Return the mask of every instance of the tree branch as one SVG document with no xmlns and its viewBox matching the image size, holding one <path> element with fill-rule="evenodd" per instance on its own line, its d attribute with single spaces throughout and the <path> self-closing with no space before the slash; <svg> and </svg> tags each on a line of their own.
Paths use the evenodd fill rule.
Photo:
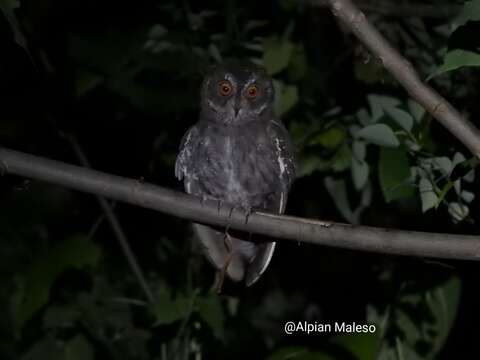
<svg viewBox="0 0 480 360">
<path fill-rule="evenodd" d="M 3 148 L 0 148 L 0 165 L 6 173 L 14 174 L 42 181 L 136 205 L 197 222 L 224 227 L 228 226 L 234 229 L 251 233 L 315 244 L 332 246 L 350 249 L 391 254 L 438 258 L 473 260 L 480 260 L 480 238 L 474 236 L 404 231 L 363 226 L 357 226 L 256 212 L 246 218 L 245 214 L 225 204 L 220 206 L 217 202 L 209 200 L 203 201 L 196 197 L 138 181 L 96 171 Z"/>
<path fill-rule="evenodd" d="M 329 5 L 334 15 L 340 19 L 376 57 L 380 59 L 384 66 L 400 83 L 408 92 L 412 98 L 421 105 L 471 151 L 476 157 L 480 158 L 480 133 L 478 129 L 458 112 L 450 103 L 427 84 L 422 81 L 410 62 L 405 59 L 397 50 L 393 48 L 371 23 L 367 19 L 363 13 L 349 0 L 328 0 Z"/>
<path fill-rule="evenodd" d="M 155 298 L 151 289 L 135 256 L 131 248 L 127 237 L 112 207 L 105 197 L 96 195 L 97 200 L 105 215 L 124 255 L 136 279 L 144 293 L 147 300 L 151 303 L 155 303 Z M 64 133 L 64 138 L 69 142 L 77 158 L 82 165 L 87 168 L 91 168 L 90 163 L 77 140 L 72 136 Z"/>
<path fill-rule="evenodd" d="M 451 18 L 458 14 L 461 9 L 461 5 L 451 4 L 436 5 L 432 4 L 425 4 L 409 2 L 371 0 L 369 1 L 361 1 L 358 3 L 358 7 L 367 12 L 372 12 L 387 16 L 404 17 L 411 17 L 409 16 L 427 18 Z"/>
<path fill-rule="evenodd" d="M 403 2 L 387 0 L 361 0 L 356 2 L 357 6 L 364 11 L 380 14 L 385 16 L 404 17 L 438 18 L 451 18 L 458 14 L 462 7 L 456 4 L 444 4 L 440 6 L 432 4 L 415 3 L 411 1 L 403 1 Z M 317 6 L 328 6 L 329 0 L 309 0 L 310 3 Z"/>
</svg>

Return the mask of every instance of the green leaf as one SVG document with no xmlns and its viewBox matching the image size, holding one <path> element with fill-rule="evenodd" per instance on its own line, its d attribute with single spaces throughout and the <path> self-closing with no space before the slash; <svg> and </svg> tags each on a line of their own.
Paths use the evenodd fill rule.
<svg viewBox="0 0 480 360">
<path fill-rule="evenodd" d="M 435 321 L 435 335 L 434 346 L 431 351 L 430 359 L 435 359 L 435 355 L 441 350 L 450 332 L 458 311 L 458 306 L 460 298 L 461 288 L 461 281 L 456 277 L 451 277 L 446 283 L 439 286 L 428 293 L 427 302 L 433 314 Z"/>
<path fill-rule="evenodd" d="M 416 292 L 411 292 L 414 288 L 397 294 L 395 303 L 390 306 L 386 313 L 380 314 L 373 308 L 368 307 L 368 320 L 376 323 L 381 334 L 388 334 L 393 341 L 382 341 L 381 346 L 376 355 L 375 359 L 408 360 L 420 359 L 433 360 L 438 358 L 438 354 L 447 339 L 457 313 L 460 294 L 460 283 L 457 277 L 450 277 L 447 281 L 440 285 L 425 289 L 420 287 Z"/>
<path fill-rule="evenodd" d="M 361 190 L 365 185 L 368 179 L 369 171 L 369 166 L 366 162 L 362 160 L 360 161 L 358 160 L 354 157 L 352 157 L 352 162 L 351 166 L 352 178 L 356 190 Z"/>
<path fill-rule="evenodd" d="M 475 196 L 475 194 L 471 192 L 464 190 L 461 193 L 461 197 L 466 203 L 470 203 L 474 200 Z"/>
<path fill-rule="evenodd" d="M 55 339 L 49 334 L 34 344 L 21 358 L 21 360 L 36 360 L 40 359 L 57 360 L 64 360 L 64 354 L 63 349 L 59 342 Z"/>
<path fill-rule="evenodd" d="M 274 111 L 277 116 L 281 116 L 295 106 L 298 101 L 298 90 L 297 86 L 293 85 L 286 85 L 278 80 L 274 80 L 275 95 L 274 107 Z"/>
<path fill-rule="evenodd" d="M 176 298 L 173 296 L 168 288 L 164 287 L 160 289 L 155 302 L 151 307 L 152 312 L 155 317 L 155 326 L 174 323 L 175 322 L 186 317 L 188 313 L 192 310 L 192 303 L 193 299 L 182 294 L 177 294 Z"/>
<path fill-rule="evenodd" d="M 480 21 L 480 0 L 475 0 L 471 1 L 466 1 L 461 11 L 456 18 L 452 23 L 454 29 L 466 24 L 469 21 Z"/>
<path fill-rule="evenodd" d="M 360 123 L 360 124 L 364 126 L 369 125 L 376 121 L 373 121 L 373 117 L 371 116 L 370 115 L 366 109 L 362 108 L 361 109 L 357 111 L 356 116 Z"/>
<path fill-rule="evenodd" d="M 413 197 L 415 192 L 413 186 L 409 183 L 411 176 L 411 170 L 405 150 L 400 148 L 395 149 L 387 148 L 381 148 L 380 152 L 379 169 L 379 180 L 386 203 L 399 199 Z"/>
<path fill-rule="evenodd" d="M 332 158 L 331 161 L 331 165 L 332 169 L 336 172 L 341 172 L 345 170 L 351 165 L 351 161 L 352 155 L 351 151 L 347 144 L 343 144 L 338 150 Z"/>
<path fill-rule="evenodd" d="M 419 189 L 421 200 L 422 208 L 422 212 L 426 212 L 430 209 L 435 207 L 438 201 L 438 198 L 434 190 L 433 183 L 432 185 L 431 181 L 426 178 L 422 178 L 419 183 Z"/>
<path fill-rule="evenodd" d="M 454 165 L 453 164 L 451 160 L 447 157 L 433 157 L 435 158 L 428 159 L 431 163 L 432 167 L 436 170 L 439 170 L 443 175 L 448 176 L 450 175 Z"/>
<path fill-rule="evenodd" d="M 17 330 L 21 330 L 25 322 L 37 311 L 48 302 L 49 296 L 50 288 L 60 274 L 69 268 L 76 268 L 93 267 L 98 264 L 100 257 L 100 250 L 97 245 L 85 237 L 80 236 L 76 236 L 60 243 L 52 248 L 49 253 L 44 256 L 38 256 L 37 259 L 26 272 L 24 278 L 21 288 L 15 296 L 16 300 L 15 309 L 15 322 Z"/>
<path fill-rule="evenodd" d="M 288 69 L 288 77 L 291 82 L 296 82 L 304 78 L 307 74 L 308 69 L 307 56 L 303 44 L 297 44 L 292 54 L 290 62 Z"/>
<path fill-rule="evenodd" d="M 454 49 L 446 54 L 444 58 L 443 63 L 433 74 L 428 77 L 430 79 L 444 73 L 458 69 L 463 67 L 472 66 L 480 66 L 480 54 L 475 52 L 470 51 L 461 49 Z"/>
<path fill-rule="evenodd" d="M 452 169 L 456 167 L 457 165 L 462 163 L 466 161 L 466 160 L 465 156 L 461 153 L 460 152 L 456 152 L 453 157 L 452 160 Z"/>
<path fill-rule="evenodd" d="M 384 114 L 384 109 L 392 109 L 397 107 L 402 103 L 398 99 L 388 96 L 372 94 L 367 96 L 368 102 L 370 106 L 372 115 L 372 122 L 377 122 Z"/>
<path fill-rule="evenodd" d="M 376 334 L 368 333 L 358 333 L 354 335 L 349 334 L 336 336 L 330 341 L 335 344 L 336 344 L 350 352 L 355 358 L 357 360 L 369 360 L 377 358 L 375 357 L 378 347 L 379 339 Z"/>
<path fill-rule="evenodd" d="M 426 112 L 425 108 L 420 105 L 416 102 L 410 99 L 409 99 L 407 103 L 410 114 L 412 114 L 413 117 L 419 124 Z"/>
<path fill-rule="evenodd" d="M 413 119 L 412 115 L 409 114 L 409 113 L 402 109 L 398 108 L 388 108 L 384 110 L 398 125 L 408 132 L 412 130 L 414 120 Z"/>
<path fill-rule="evenodd" d="M 273 75 L 280 72 L 285 69 L 288 65 L 294 49 L 293 43 L 287 39 L 276 36 L 271 36 L 273 37 L 266 38 L 263 43 L 263 47 L 264 51 L 263 56 L 263 63 L 269 75 Z"/>
<path fill-rule="evenodd" d="M 344 140 L 346 135 L 344 129 L 337 127 L 332 127 L 327 130 L 314 136 L 309 142 L 309 145 L 316 145 L 318 144 L 324 147 L 329 149 L 333 149 L 339 146 Z"/>
<path fill-rule="evenodd" d="M 332 198 L 337 208 L 343 217 L 348 221 L 353 224 L 358 223 L 358 216 L 355 215 L 351 209 L 348 199 L 346 185 L 343 179 L 336 180 L 331 177 L 326 177 L 324 180 L 324 184 L 329 194 Z"/>
<path fill-rule="evenodd" d="M 355 137 L 364 139 L 371 143 L 381 146 L 392 147 L 396 147 L 400 144 L 397 138 L 390 127 L 384 124 L 372 124 L 374 125 L 369 125 L 359 130 L 355 135 Z"/>
<path fill-rule="evenodd" d="M 94 360 L 94 351 L 91 345 L 83 335 L 77 335 L 66 343 L 64 349 L 64 360 Z"/>
<path fill-rule="evenodd" d="M 354 140 L 352 147 L 353 156 L 359 161 L 361 161 L 365 160 L 366 154 L 366 146 L 367 144 L 363 141 Z"/>
<path fill-rule="evenodd" d="M 469 207 L 464 204 L 462 204 L 457 202 L 453 202 L 448 204 L 448 211 L 454 221 L 457 222 L 463 221 L 469 214 Z"/>
<path fill-rule="evenodd" d="M 215 294 L 204 298 L 200 298 L 196 301 L 198 312 L 200 316 L 209 326 L 212 330 L 214 334 L 217 338 L 222 338 L 225 331 L 224 326 L 224 311 L 220 299 L 220 297 Z"/>
<path fill-rule="evenodd" d="M 320 170 L 325 170 L 329 168 L 330 164 L 329 162 L 323 159 L 316 155 L 304 155 L 299 158 L 298 165 L 297 173 L 296 177 L 299 178 L 310 175 L 315 171 Z"/>
</svg>

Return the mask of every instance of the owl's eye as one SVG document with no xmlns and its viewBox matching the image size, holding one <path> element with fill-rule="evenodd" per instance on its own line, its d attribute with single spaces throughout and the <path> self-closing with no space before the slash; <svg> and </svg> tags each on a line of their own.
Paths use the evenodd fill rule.
<svg viewBox="0 0 480 360">
<path fill-rule="evenodd" d="M 231 94 L 233 90 L 232 86 L 229 81 L 224 80 L 219 82 L 218 87 L 219 94 L 223 96 L 227 96 Z"/>
<path fill-rule="evenodd" d="M 259 92 L 257 85 L 253 85 L 249 86 L 246 92 L 246 96 L 251 99 L 256 98 Z"/>
</svg>

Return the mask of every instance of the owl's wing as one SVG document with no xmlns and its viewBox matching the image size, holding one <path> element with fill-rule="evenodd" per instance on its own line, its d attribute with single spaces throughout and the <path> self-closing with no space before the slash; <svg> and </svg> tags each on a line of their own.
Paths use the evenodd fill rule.
<svg viewBox="0 0 480 360">
<path fill-rule="evenodd" d="M 255 255 L 248 267 L 245 280 L 247 286 L 254 284 L 261 276 L 265 271 L 269 264 L 275 250 L 276 242 L 262 242 L 255 244 Z M 280 188 L 267 200 L 265 209 L 272 212 L 280 214 L 284 212 L 287 200 L 288 190 Z"/>
<path fill-rule="evenodd" d="M 280 210 L 279 213 L 283 213 L 286 203 L 286 196 L 296 176 L 295 153 L 294 147 L 288 132 L 281 122 L 273 120 L 268 128 L 269 136 L 273 143 L 276 154 L 275 154 L 280 170 L 280 178 L 279 180 L 282 191 L 281 195 L 285 197 L 285 200 L 281 202 Z"/>
<path fill-rule="evenodd" d="M 175 168 L 175 175 L 178 180 L 187 179 L 189 178 L 189 172 L 192 168 L 191 164 L 195 146 L 198 141 L 199 137 L 199 132 L 198 128 L 194 125 L 186 132 L 181 141 L 179 152 L 176 159 Z"/>
<path fill-rule="evenodd" d="M 190 194 L 202 195 L 202 190 L 199 186 L 198 178 L 194 175 L 195 169 L 193 165 L 195 150 L 201 138 L 200 130 L 194 124 L 185 134 L 182 139 L 175 165 L 175 175 L 178 180 L 184 180 L 185 191 Z M 203 252 L 211 263 L 218 269 L 222 269 L 225 265 L 228 254 L 224 240 L 225 234 L 208 226 L 196 223 L 192 224 L 195 233 L 199 240 Z M 236 281 L 242 280 L 245 276 L 246 260 L 244 256 L 233 256 L 227 271 L 229 277 Z M 233 239 L 235 246 L 237 246 L 237 239 Z M 239 240 L 238 245 L 242 244 L 246 243 Z"/>
<path fill-rule="evenodd" d="M 295 178 L 295 165 L 294 148 L 289 135 L 283 124 L 274 120 L 271 123 L 268 129 L 268 134 L 274 146 L 276 159 L 280 170 L 279 188 L 267 201 L 265 209 L 277 213 L 282 214 L 285 209 L 289 190 Z M 276 244 L 275 242 L 267 242 L 265 243 L 260 243 L 256 245 L 256 254 L 252 262 L 247 269 L 246 280 L 247 287 L 256 282 L 267 268 L 272 257 Z"/>
</svg>

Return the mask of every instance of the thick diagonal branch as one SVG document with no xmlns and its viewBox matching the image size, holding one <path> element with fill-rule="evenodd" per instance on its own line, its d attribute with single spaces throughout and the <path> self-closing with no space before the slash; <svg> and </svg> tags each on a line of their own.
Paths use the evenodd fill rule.
<svg viewBox="0 0 480 360">
<path fill-rule="evenodd" d="M 402 17 L 438 18 L 452 18 L 459 13 L 462 7 L 457 4 L 443 4 L 440 6 L 437 4 L 426 4 L 413 1 L 383 0 L 360 0 L 356 2 L 357 7 L 366 12 L 380 14 L 385 16 Z M 329 0 L 306 0 L 306 2 L 316 6 L 328 6 Z"/>
<path fill-rule="evenodd" d="M 439 18 L 452 18 L 460 12 L 461 6 L 457 4 L 444 4 L 440 5 L 436 4 L 429 4 L 410 2 L 404 2 L 392 0 L 393 1 L 377 0 L 366 0 L 358 2 L 358 5 L 362 10 L 376 13 L 388 16 L 405 17 Z"/>
<path fill-rule="evenodd" d="M 474 125 L 465 118 L 444 98 L 440 95 L 430 86 L 421 80 L 419 76 L 409 61 L 408 61 L 394 48 L 387 41 L 379 32 L 367 19 L 363 13 L 349 0 L 328 0 L 329 5 L 334 15 L 340 19 L 376 57 L 380 59 L 384 66 L 400 83 L 408 92 L 412 98 L 421 105 L 435 118 L 444 126 L 478 158 L 480 158 L 480 132 Z"/>
<path fill-rule="evenodd" d="M 196 197 L 138 181 L 104 173 L 97 171 L 2 148 L 0 148 L 0 164 L 4 172 L 52 183 L 61 186 L 156 210 L 168 214 L 197 222 L 218 226 L 228 226 L 234 229 L 251 233 L 315 244 L 382 253 L 425 257 L 473 260 L 480 260 L 480 238 L 474 236 L 405 231 L 363 226 L 357 226 L 263 213 L 254 213 L 249 216 L 247 221 L 244 213 L 235 210 L 231 213 L 231 207 L 225 204 L 219 207 L 215 201 L 201 201 Z"/>
</svg>

